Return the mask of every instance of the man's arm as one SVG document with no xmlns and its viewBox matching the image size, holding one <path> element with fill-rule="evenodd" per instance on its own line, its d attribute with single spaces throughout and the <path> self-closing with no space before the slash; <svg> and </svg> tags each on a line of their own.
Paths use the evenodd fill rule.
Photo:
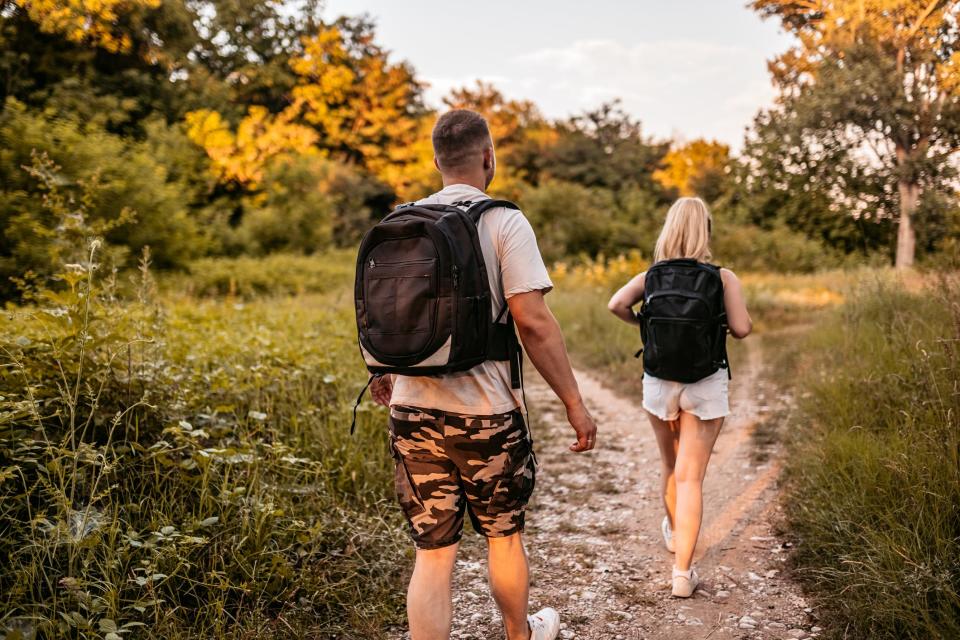
<svg viewBox="0 0 960 640">
<path fill-rule="evenodd" d="M 521 341 L 531 361 L 565 406 L 568 419 L 577 436 L 577 442 L 569 446 L 571 450 L 577 452 L 587 451 L 595 447 L 596 425 L 584 404 L 572 369 L 559 325 L 547 305 L 541 290 L 515 294 L 507 300 L 508 306 L 516 324 Z"/>
</svg>

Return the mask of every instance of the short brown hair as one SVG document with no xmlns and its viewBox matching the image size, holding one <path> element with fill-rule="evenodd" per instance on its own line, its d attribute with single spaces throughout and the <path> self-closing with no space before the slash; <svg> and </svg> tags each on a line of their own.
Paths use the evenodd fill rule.
<svg viewBox="0 0 960 640">
<path fill-rule="evenodd" d="M 463 168 L 471 156 L 483 150 L 490 142 L 491 138 L 487 122 L 479 113 L 465 109 L 455 109 L 443 114 L 438 120 L 433 130 L 432 137 L 433 147 L 438 163 L 443 170 L 452 170 Z"/>
</svg>

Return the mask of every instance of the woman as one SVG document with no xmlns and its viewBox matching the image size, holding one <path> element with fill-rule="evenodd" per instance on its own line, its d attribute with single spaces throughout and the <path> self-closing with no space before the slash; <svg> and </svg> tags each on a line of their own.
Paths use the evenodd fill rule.
<svg viewBox="0 0 960 640">
<path fill-rule="evenodd" d="M 700 581 L 691 565 L 702 517 L 702 482 L 711 453 L 725 416 L 729 414 L 728 397 L 728 371 L 724 358 L 717 362 L 715 372 L 694 382 L 680 382 L 658 378 L 646 372 L 643 379 L 643 407 L 647 411 L 659 446 L 662 462 L 662 497 L 666 512 L 661 528 L 667 550 L 675 553 L 672 591 L 674 596 L 690 597 Z M 680 198 L 670 209 L 655 248 L 654 263 L 687 258 L 688 269 L 709 264 L 710 252 L 711 214 L 700 198 Z M 752 322 L 746 308 L 740 282 L 732 271 L 719 269 L 722 292 L 717 287 L 717 306 L 724 309 L 729 333 L 740 340 L 752 331 Z M 644 299 L 647 271 L 636 276 L 611 298 L 608 307 L 619 319 L 631 324 L 640 324 L 641 318 L 632 308 Z M 722 330 L 718 341 L 723 342 Z"/>
</svg>

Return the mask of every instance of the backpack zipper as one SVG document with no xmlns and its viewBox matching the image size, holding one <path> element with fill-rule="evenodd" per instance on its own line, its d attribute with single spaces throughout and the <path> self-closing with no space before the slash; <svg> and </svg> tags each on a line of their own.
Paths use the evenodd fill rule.
<svg viewBox="0 0 960 640">
<path fill-rule="evenodd" d="M 459 269 L 457 265 L 453 265 L 452 273 L 453 279 L 453 289 L 456 290 L 458 289 L 459 281 Z"/>
</svg>

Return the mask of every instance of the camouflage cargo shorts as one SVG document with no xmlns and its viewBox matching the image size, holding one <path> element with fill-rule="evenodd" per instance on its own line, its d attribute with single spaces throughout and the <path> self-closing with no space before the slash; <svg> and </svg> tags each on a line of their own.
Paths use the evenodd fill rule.
<svg viewBox="0 0 960 640">
<path fill-rule="evenodd" d="M 461 539 L 465 511 L 469 515 L 474 529 L 486 537 L 504 537 L 523 531 L 525 508 L 534 488 L 536 463 L 533 452 L 532 440 L 519 410 L 499 415 L 476 417 L 404 406 L 393 406 L 390 412 L 391 449 L 396 463 L 395 481 L 397 494 L 416 546 L 421 549 L 434 549 L 454 544 Z"/>
</svg>

